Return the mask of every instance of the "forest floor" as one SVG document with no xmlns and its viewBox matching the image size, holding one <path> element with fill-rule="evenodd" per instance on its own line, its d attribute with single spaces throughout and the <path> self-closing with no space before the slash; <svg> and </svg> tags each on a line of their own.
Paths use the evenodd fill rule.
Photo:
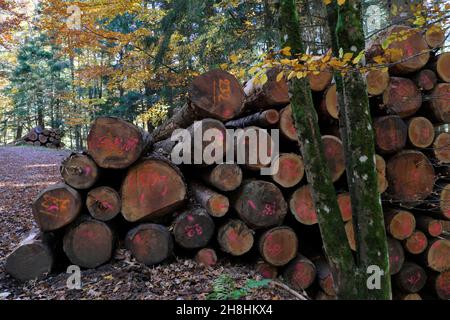
<svg viewBox="0 0 450 320">
<path fill-rule="evenodd" d="M 20 283 L 4 272 L 4 265 L 6 257 L 34 226 L 31 207 L 32 201 L 40 191 L 48 186 L 61 181 L 59 173 L 59 165 L 62 159 L 71 152 L 67 150 L 55 150 L 38 147 L 0 147 L 0 291 L 0 300 L 5 299 L 139 299 L 207 299 L 208 294 L 213 290 L 214 281 L 224 274 L 231 276 L 237 288 L 245 286 L 246 279 L 258 279 L 251 265 L 231 263 L 221 259 L 216 266 L 207 268 L 196 264 L 193 260 L 175 257 L 169 262 L 153 267 L 149 267 L 136 262 L 125 249 L 117 249 L 111 262 L 95 269 L 83 270 L 81 275 L 82 283 L 81 289 L 68 289 L 66 283 L 69 276 L 62 267 L 43 280 L 37 280 Z M 272 282 L 266 287 L 251 290 L 243 299 L 296 299 L 296 295 Z"/>
</svg>

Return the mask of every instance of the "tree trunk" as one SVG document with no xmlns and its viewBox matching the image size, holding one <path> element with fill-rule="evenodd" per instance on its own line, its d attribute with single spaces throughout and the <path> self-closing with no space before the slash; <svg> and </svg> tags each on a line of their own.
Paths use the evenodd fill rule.
<svg viewBox="0 0 450 320">
<path fill-rule="evenodd" d="M 359 297 L 355 279 L 355 266 L 352 254 L 348 246 L 344 228 L 329 171 L 324 169 L 326 165 L 317 117 L 313 103 L 312 96 L 307 79 L 292 79 L 289 85 L 289 89 L 291 93 L 291 108 L 301 146 L 302 155 L 305 162 L 305 170 L 312 189 L 314 202 L 318 211 L 318 219 L 325 252 L 333 272 L 339 298 L 348 299 Z M 300 28 L 296 4 L 295 0 L 280 0 L 280 15 L 279 19 L 282 39 L 284 46 L 290 46 L 292 54 L 299 54 L 304 52 L 303 42 L 301 38 Z"/>
<path fill-rule="evenodd" d="M 378 187 L 378 182 L 375 165 L 375 150 L 367 91 L 363 76 L 359 71 L 351 71 L 342 76 L 337 74 L 337 88 L 339 99 L 341 134 L 343 141 L 346 163 L 348 184 L 351 197 L 353 217 L 353 224 L 355 228 L 357 259 L 358 266 L 363 274 L 369 266 L 376 265 L 382 269 L 385 276 L 381 277 L 381 288 L 377 290 L 362 289 L 365 293 L 360 293 L 369 299 L 392 299 L 390 279 L 387 275 L 389 266 L 388 259 L 388 250 L 383 215 Z M 361 1 L 347 0 L 344 5 L 338 6 L 334 2 L 328 12 L 335 11 L 328 16 L 329 28 L 336 31 L 332 39 L 335 55 L 340 47 L 346 52 L 359 52 L 365 49 L 365 42 L 362 21 Z"/>
</svg>

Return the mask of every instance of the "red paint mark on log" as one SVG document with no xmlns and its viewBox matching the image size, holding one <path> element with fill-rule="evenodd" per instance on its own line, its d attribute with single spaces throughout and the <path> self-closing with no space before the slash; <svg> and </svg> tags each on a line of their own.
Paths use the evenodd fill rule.
<svg viewBox="0 0 450 320">
<path fill-rule="evenodd" d="M 248 203 L 255 211 L 257 208 L 254 202 L 253 201 L 249 199 L 250 200 L 247 200 Z"/>
</svg>

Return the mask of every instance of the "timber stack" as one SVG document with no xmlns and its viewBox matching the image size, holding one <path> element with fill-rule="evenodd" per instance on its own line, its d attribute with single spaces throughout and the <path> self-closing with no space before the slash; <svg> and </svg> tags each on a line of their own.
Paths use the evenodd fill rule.
<svg viewBox="0 0 450 320">
<path fill-rule="evenodd" d="M 24 145 L 40 146 L 54 149 L 56 148 L 60 148 L 64 147 L 64 143 L 61 141 L 62 137 L 62 131 L 59 129 L 49 128 L 45 128 L 38 126 L 33 128 L 23 137 L 16 141 L 15 140 L 15 145 L 26 144 Z"/>
<path fill-rule="evenodd" d="M 336 294 L 329 265 L 323 253 L 316 211 L 307 178 L 289 103 L 288 85 L 284 79 L 276 80 L 278 70 L 268 70 L 266 83 L 258 86 L 253 78 L 242 87 L 232 75 L 218 69 L 196 77 L 189 88 L 189 98 L 184 106 L 151 134 L 124 120 L 111 117 L 96 118 L 88 135 L 86 152 L 71 154 L 61 165 L 62 183 L 41 191 L 33 205 L 33 214 L 39 230 L 30 235 L 7 259 L 6 270 L 19 280 L 41 277 L 51 272 L 60 248 L 72 263 L 84 268 L 94 268 L 109 261 L 116 247 L 124 245 L 138 262 L 149 265 L 170 261 L 174 255 L 187 255 L 207 266 L 213 265 L 221 258 L 247 257 L 263 277 L 274 278 L 280 275 L 293 289 L 306 291 L 311 298 L 334 299 Z M 369 71 L 366 77 L 371 106 L 377 153 L 375 160 L 389 243 L 390 267 L 395 297 L 399 299 L 450 298 L 450 125 L 450 53 L 436 53 L 442 42 L 416 34 L 409 38 L 391 43 L 389 47 L 402 49 L 410 58 L 400 63 L 393 58 L 390 70 Z M 170 156 L 177 144 L 170 139 L 173 132 L 182 127 L 192 139 L 202 130 L 212 129 L 223 138 L 214 140 L 215 149 L 224 157 L 237 148 L 228 148 L 227 129 L 253 129 L 270 137 L 271 129 L 280 129 L 280 153 L 276 158 L 279 170 L 271 175 L 261 175 L 261 170 L 269 165 L 261 161 L 251 162 L 248 155 L 242 162 L 210 164 L 195 155 L 208 149 L 209 142 L 196 143 L 183 151 L 183 158 L 192 160 L 193 164 L 176 165 Z M 352 218 L 352 208 L 346 180 L 344 154 L 339 132 L 339 112 L 336 88 L 329 69 L 309 76 L 319 118 L 325 155 L 336 190 L 350 248 L 356 249 Z M 399 27 L 387 31 L 368 51 L 368 60 L 383 50 L 379 44 Z M 244 142 L 237 145 L 252 154 L 259 154 Z"/>
</svg>

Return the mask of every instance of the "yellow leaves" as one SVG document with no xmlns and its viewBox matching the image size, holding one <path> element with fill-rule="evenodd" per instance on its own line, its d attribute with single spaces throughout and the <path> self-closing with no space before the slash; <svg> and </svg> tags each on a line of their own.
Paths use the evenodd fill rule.
<svg viewBox="0 0 450 320">
<path fill-rule="evenodd" d="M 234 54 L 230 55 L 230 61 L 235 64 L 239 61 L 239 56 L 235 55 L 237 54 Z"/>
<path fill-rule="evenodd" d="M 421 16 L 417 16 L 414 22 L 414 25 L 416 25 L 420 27 L 423 27 L 421 26 L 425 25 L 426 21 L 425 17 Z"/>
<path fill-rule="evenodd" d="M 345 4 L 346 0 L 337 0 L 338 5 L 341 6 Z"/>
<path fill-rule="evenodd" d="M 260 84 L 263 85 L 268 81 L 268 78 L 266 73 L 263 73 L 260 78 Z"/>
<path fill-rule="evenodd" d="M 293 55 L 291 53 L 291 47 L 287 46 L 280 50 L 280 53 L 285 56 L 289 56 Z"/>
<path fill-rule="evenodd" d="M 356 65 L 357 64 L 359 63 L 364 56 L 365 52 L 365 50 L 361 50 L 357 56 L 353 59 L 352 63 Z"/>
<path fill-rule="evenodd" d="M 250 68 L 248 72 L 250 75 L 254 75 L 259 69 L 259 68 L 258 66 L 254 66 Z"/>
<path fill-rule="evenodd" d="M 391 15 L 393 16 L 397 16 L 398 14 L 398 9 L 397 5 L 393 4 L 391 6 Z"/>
<path fill-rule="evenodd" d="M 277 82 L 281 81 L 284 75 L 284 72 L 282 71 L 277 75 L 276 80 Z"/>
<path fill-rule="evenodd" d="M 387 48 L 384 53 L 386 58 L 390 61 L 398 61 L 402 59 L 403 54 L 403 50 L 399 48 Z"/>
<path fill-rule="evenodd" d="M 380 56 L 375 56 L 373 59 L 374 62 L 378 64 L 382 64 L 386 63 L 386 59 L 384 57 Z"/>
<path fill-rule="evenodd" d="M 280 63 L 286 65 L 291 65 L 291 60 L 289 59 L 282 59 L 281 58 Z"/>
<path fill-rule="evenodd" d="M 350 61 L 353 56 L 353 53 L 345 53 L 343 56 L 343 63 L 348 63 L 346 62 Z"/>
<path fill-rule="evenodd" d="M 323 0 L 323 3 L 326 5 L 328 5 L 332 3 L 332 0 Z"/>
<path fill-rule="evenodd" d="M 224 63 L 220 64 L 219 66 L 222 70 L 226 70 L 228 68 L 228 64 Z"/>
<path fill-rule="evenodd" d="M 300 72 L 296 72 L 296 76 L 298 79 L 305 78 L 307 76 L 307 72 L 303 71 L 298 71 Z"/>
<path fill-rule="evenodd" d="M 258 73 L 253 80 L 253 84 L 257 86 L 263 86 L 268 80 L 267 74 L 263 71 L 263 72 Z"/>
</svg>

